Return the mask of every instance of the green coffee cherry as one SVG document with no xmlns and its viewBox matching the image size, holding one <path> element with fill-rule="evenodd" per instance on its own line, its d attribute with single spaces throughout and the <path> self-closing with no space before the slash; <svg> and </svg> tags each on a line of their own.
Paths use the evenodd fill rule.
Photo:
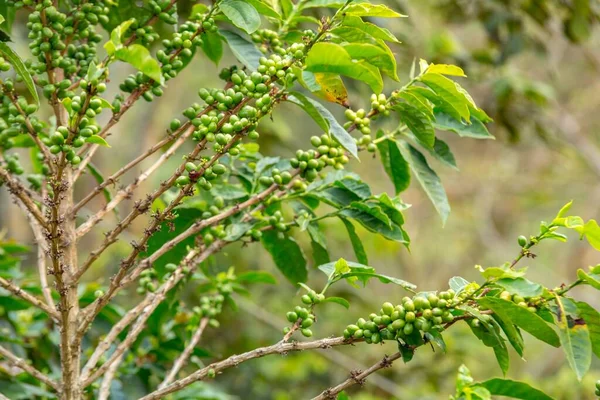
<svg viewBox="0 0 600 400">
<path fill-rule="evenodd" d="M 527 238 L 524 236 L 522 235 L 518 237 L 518 244 L 522 247 L 526 246 L 528 241 L 527 242 Z"/>
</svg>

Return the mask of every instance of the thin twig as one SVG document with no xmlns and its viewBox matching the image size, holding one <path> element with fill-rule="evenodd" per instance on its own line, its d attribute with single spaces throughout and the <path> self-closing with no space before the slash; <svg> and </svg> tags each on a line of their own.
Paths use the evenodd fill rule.
<svg viewBox="0 0 600 400">
<path fill-rule="evenodd" d="M 335 337 L 306 342 L 294 342 L 286 343 L 280 342 L 270 346 L 258 348 L 238 355 L 234 355 L 224 360 L 213 363 L 161 389 L 159 389 L 141 398 L 140 400 L 156 400 L 165 398 L 165 395 L 178 391 L 195 382 L 204 379 L 210 375 L 216 374 L 230 368 L 235 367 L 244 362 L 274 354 L 286 354 L 292 352 L 315 349 L 328 349 L 336 346 L 349 345 L 354 341 L 347 340 L 342 337 Z"/>
<path fill-rule="evenodd" d="M 149 296 L 146 296 L 143 301 L 126 313 L 111 329 L 102 341 L 98 344 L 81 372 L 81 377 L 88 377 L 90 369 L 94 368 L 102 356 L 111 346 L 118 337 L 121 332 L 140 315 L 145 308 L 152 302 L 153 297 Z"/>
<path fill-rule="evenodd" d="M 22 299 L 39 308 L 47 314 L 53 319 L 60 322 L 60 317 L 56 311 L 50 308 L 45 302 L 30 294 L 25 291 L 10 281 L 0 276 L 0 286 L 4 288 L 12 293 L 16 296 Z"/>
<path fill-rule="evenodd" d="M 92 199 L 97 195 L 102 192 L 103 189 L 112 184 L 116 183 L 116 180 L 141 162 L 177 138 L 181 132 L 174 132 L 154 145 L 149 149 L 123 167 L 99 184 L 87 195 L 74 206 L 71 214 L 74 215 Z"/>
<path fill-rule="evenodd" d="M 350 387 L 356 384 L 363 385 L 367 377 L 381 369 L 390 367 L 395 360 L 401 358 L 401 353 L 398 352 L 390 356 L 385 356 L 383 359 L 364 371 L 361 372 L 353 371 L 348 379 L 336 386 L 325 390 L 319 395 L 313 398 L 312 400 L 329 400 L 337 398 L 337 394 Z"/>
<path fill-rule="evenodd" d="M 17 367 L 43 383 L 49 386 L 55 390 L 59 390 L 59 384 L 52 380 L 46 375 L 27 363 L 27 361 L 18 357 L 6 348 L 0 345 L 0 354 L 8 360 L 8 362 Z"/>
<path fill-rule="evenodd" d="M 168 160 L 193 132 L 193 128 L 188 125 L 179 138 L 156 162 L 136 178 L 133 182 L 123 189 L 118 191 L 110 202 L 94 215 L 90 217 L 87 221 L 78 227 L 77 232 L 77 237 L 79 238 L 88 233 L 105 215 L 113 210 L 122 201 L 130 197 L 135 189 L 142 183 L 157 169 Z M 139 215 L 134 210 L 124 219 L 123 224 L 126 220 L 135 218 Z M 166 191 L 169 187 L 162 187 L 152 195 L 155 196 L 160 193 L 157 197 Z"/>
<path fill-rule="evenodd" d="M 159 386 L 159 390 L 160 389 L 170 384 L 176 376 L 179 371 L 184 367 L 188 360 L 191 354 L 200 341 L 204 331 L 209 321 L 209 317 L 205 317 L 200 320 L 200 323 L 198 327 L 195 331 L 189 342 L 184 349 L 182 353 L 176 360 L 173 365 L 171 369 L 166 376 L 163 381 Z"/>
<path fill-rule="evenodd" d="M 27 190 L 18 180 L 14 179 L 7 170 L 0 166 L 0 180 L 3 180 L 8 186 L 10 194 L 17 198 L 22 203 L 43 228 L 48 229 L 49 227 L 48 221 L 45 219 L 40 210 L 33 201 L 31 196 Z"/>
</svg>

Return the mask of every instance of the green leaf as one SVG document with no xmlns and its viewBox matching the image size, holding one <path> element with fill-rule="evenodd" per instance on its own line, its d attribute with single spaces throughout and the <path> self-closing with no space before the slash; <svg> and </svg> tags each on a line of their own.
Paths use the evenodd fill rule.
<svg viewBox="0 0 600 400">
<path fill-rule="evenodd" d="M 0 41 L 0 55 L 4 57 L 13 67 L 15 71 L 23 80 L 28 90 L 32 96 L 34 100 L 35 104 L 39 106 L 39 98 L 32 77 L 28 70 L 25 66 L 18 54 L 11 49 L 6 43 Z"/>
<path fill-rule="evenodd" d="M 222 57 L 223 53 L 223 46 L 221 37 L 218 33 L 208 32 L 203 32 L 201 36 L 202 40 L 202 48 L 207 57 L 217 65 Z"/>
<path fill-rule="evenodd" d="M 559 338 L 568 362 L 580 382 L 589 369 L 592 361 L 592 346 L 588 327 L 584 319 L 577 316 L 569 315 L 566 310 L 565 304 L 569 306 L 573 305 L 571 300 L 561 297 L 555 294 L 555 298 L 558 308 L 554 316 L 556 324 L 559 329 Z"/>
<path fill-rule="evenodd" d="M 449 284 L 448 282 L 450 288 L 457 294 L 459 294 L 466 286 L 470 284 L 470 282 L 463 278 L 459 276 L 455 276 L 451 278 L 450 277 Z"/>
<path fill-rule="evenodd" d="M 318 102 L 303 95 L 297 92 L 292 92 L 293 96 L 290 101 L 302 107 L 315 121 L 324 131 L 332 136 L 347 150 L 355 157 L 358 159 L 358 150 L 354 139 L 337 121 L 328 109 Z"/>
<path fill-rule="evenodd" d="M 518 277 L 516 278 L 503 278 L 496 281 L 496 285 L 497 284 L 512 294 L 516 294 L 525 297 L 533 297 L 542 295 L 544 290 L 543 286 L 537 283 L 532 282 L 524 278 Z"/>
<path fill-rule="evenodd" d="M 312 222 L 307 226 L 307 230 L 311 239 L 311 245 L 313 252 L 313 256 L 316 266 L 330 262 L 330 259 L 324 234 L 322 232 L 317 222 Z"/>
<path fill-rule="evenodd" d="M 253 6 L 259 13 L 265 16 L 277 19 L 277 20 L 281 20 L 282 18 L 280 14 L 268 4 L 260 0 L 246 0 L 246 2 Z"/>
<path fill-rule="evenodd" d="M 460 117 L 467 121 L 470 121 L 470 114 L 469 105 L 471 104 L 469 98 L 465 96 L 465 91 L 455 82 L 437 73 L 426 73 L 418 79 L 433 90 L 453 108 Z"/>
<path fill-rule="evenodd" d="M 492 316 L 505 334 L 508 340 L 511 344 L 517 353 L 522 357 L 524 348 L 524 342 L 519 330 L 511 321 L 506 321 L 497 314 L 492 315 Z"/>
<path fill-rule="evenodd" d="M 490 309 L 499 315 L 506 322 L 510 321 L 535 337 L 555 347 L 559 347 L 560 343 L 559 339 L 555 331 L 540 317 L 536 314 L 511 302 L 499 298 L 489 297 L 485 297 L 476 300 L 481 305 Z"/>
<path fill-rule="evenodd" d="M 405 364 L 409 362 L 413 359 L 415 350 L 414 348 L 408 345 L 403 344 L 402 342 L 398 341 L 398 349 L 401 354 L 402 359 Z"/>
<path fill-rule="evenodd" d="M 376 216 L 371 213 L 358 208 L 349 208 L 342 210 L 340 214 L 345 217 L 353 219 L 357 221 L 367 229 L 373 232 L 381 235 L 387 239 L 400 242 L 406 245 L 409 243 L 408 235 L 400 227 L 395 224 L 387 224 Z"/>
<path fill-rule="evenodd" d="M 578 278 L 583 280 L 589 285 L 593 287 L 598 290 L 600 290 L 600 274 L 588 273 L 590 274 L 586 273 L 583 269 L 578 269 L 577 274 Z"/>
<path fill-rule="evenodd" d="M 576 302 L 579 315 L 584 319 L 587 324 L 588 328 L 593 351 L 596 356 L 600 359 L 600 314 L 593 307 L 588 304 L 584 302 Z"/>
<path fill-rule="evenodd" d="M 220 9 L 226 17 L 230 19 L 233 24 L 243 30 L 250 34 L 254 32 L 259 28 L 261 23 L 260 19 L 260 15 L 256 9 L 248 2 L 240 0 L 222 0 L 219 4 Z"/>
<path fill-rule="evenodd" d="M 353 79 L 359 80 L 368 84 L 374 92 L 381 93 L 383 86 L 382 76 L 377 68 L 364 61 L 355 62 L 347 51 L 340 45 L 333 43 L 329 43 L 319 42 L 314 45 L 309 52 L 306 59 L 306 70 L 313 72 L 334 73 L 343 75 Z"/>
<path fill-rule="evenodd" d="M 324 264 L 317 268 L 326 274 L 331 282 L 336 282 L 343 279 L 354 285 L 353 283 L 358 277 L 365 285 L 371 278 L 377 278 L 383 283 L 393 283 L 403 287 L 405 289 L 412 292 L 416 289 L 416 285 L 400 279 L 376 273 L 374 268 L 361 264 L 347 261 L 342 258 L 337 261 Z"/>
<path fill-rule="evenodd" d="M 360 17 L 350 16 L 346 15 L 342 23 L 343 27 L 351 27 L 359 30 L 369 35 L 374 38 L 397 43 L 400 43 L 396 37 L 387 29 L 383 28 L 371 23 L 363 21 Z M 333 34 L 334 32 L 340 28 L 337 28 L 333 30 Z"/>
<path fill-rule="evenodd" d="M 574 229 L 587 239 L 591 246 L 600 252 L 600 227 L 595 220 L 591 219 L 582 227 L 577 227 Z"/>
<path fill-rule="evenodd" d="M 114 54 L 117 59 L 128 63 L 155 81 L 162 83 L 163 79 L 160 66 L 157 60 L 152 57 L 148 49 L 141 45 L 137 44 L 132 44 L 126 47 L 118 48 Z"/>
<path fill-rule="evenodd" d="M 431 331 L 425 333 L 424 336 L 427 340 L 428 341 L 436 344 L 441 349 L 443 353 L 446 353 L 446 344 L 441 333 L 439 331 L 435 330 L 429 330 Z"/>
<path fill-rule="evenodd" d="M 256 70 L 260 64 L 259 59 L 264 55 L 250 42 L 249 42 L 234 32 L 224 30 L 226 31 L 220 31 L 220 34 L 225 37 L 226 40 L 235 57 L 243 64 L 252 70 Z"/>
<path fill-rule="evenodd" d="M 189 19 L 192 20 L 196 19 L 196 16 L 200 14 L 205 14 L 209 9 L 207 5 L 200 3 L 198 3 L 193 5 L 190 14 Z"/>
<path fill-rule="evenodd" d="M 161 229 L 151 236 L 148 242 L 147 250 L 140 255 L 143 257 L 148 257 L 158 250 L 163 244 L 169 241 L 189 228 L 197 220 L 201 219 L 202 211 L 195 208 L 179 208 L 174 211 L 176 213 L 176 217 L 170 221 L 161 224 Z M 177 264 L 186 256 L 188 246 L 193 246 L 195 238 L 194 234 L 184 240 L 160 257 L 153 263 L 153 267 L 163 273 L 167 271 L 163 267 L 169 263 L 173 263 Z"/>
<path fill-rule="evenodd" d="M 294 8 L 294 4 L 293 4 L 292 0 L 279 0 L 278 2 L 280 6 L 282 13 L 282 15 L 286 18 L 290 16 Z M 271 0 L 274 1 L 278 1 L 276 0 Z"/>
<path fill-rule="evenodd" d="M 418 142 L 423 146 L 430 149 L 434 148 L 435 140 L 435 134 L 432 123 L 428 116 L 418 109 L 406 103 L 399 103 L 393 108 L 398 112 L 401 122 L 403 122 L 415 136 Z"/>
<path fill-rule="evenodd" d="M 392 227 L 392 222 L 388 215 L 386 214 L 380 206 L 372 203 L 356 202 L 352 202 L 349 207 L 352 209 L 360 210 L 372 216 L 383 223 L 388 227 Z"/>
<path fill-rule="evenodd" d="M 344 218 L 340 217 L 346 228 L 357 260 L 360 264 L 368 265 L 368 258 L 365 250 L 363 246 L 362 242 L 356 233 L 355 228 L 351 222 Z"/>
<path fill-rule="evenodd" d="M 472 115 L 471 120 L 471 124 L 468 124 L 458 121 L 444 112 L 436 110 L 435 113 L 435 118 L 434 127 L 439 130 L 446 131 L 452 131 L 463 137 L 468 137 L 478 139 L 495 139 L 493 135 L 491 135 L 483 123 Z"/>
<path fill-rule="evenodd" d="M 129 28 L 136 20 L 132 18 L 123 22 L 112 30 L 110 34 L 110 41 L 107 41 L 104 45 L 104 47 L 110 57 L 117 51 L 117 49 L 122 48 L 123 37 L 125 33 Z"/>
<path fill-rule="evenodd" d="M 99 170 L 91 163 L 87 163 L 87 168 L 98 184 L 102 184 L 105 180 L 103 176 Z M 102 189 L 106 202 L 108 203 L 112 200 L 112 196 L 109 190 L 106 187 Z M 115 208 L 114 211 L 118 218 L 118 208 Z"/>
<path fill-rule="evenodd" d="M 288 101 L 301 107 L 317 124 L 325 133 L 329 133 L 329 124 L 327 120 L 321 114 L 312 101 L 301 93 L 293 91 L 291 91 L 288 97 Z"/>
<path fill-rule="evenodd" d="M 350 304 L 346 299 L 339 297 L 327 297 L 326 299 L 321 302 L 329 302 L 338 304 L 348 309 L 350 308 Z"/>
<path fill-rule="evenodd" d="M 359 3 L 354 3 L 346 7 L 344 11 L 345 15 L 349 16 L 368 17 L 392 18 L 407 17 L 392 10 L 386 6 L 381 4 Z"/>
<path fill-rule="evenodd" d="M 225 241 L 232 242 L 239 240 L 242 236 L 252 229 L 254 225 L 248 222 L 241 222 L 239 223 L 234 223 L 230 224 L 225 228 L 226 236 L 223 238 Z"/>
<path fill-rule="evenodd" d="M 97 144 L 104 147 L 111 147 L 102 137 L 97 135 L 94 135 L 89 137 L 84 140 L 88 143 Z"/>
<path fill-rule="evenodd" d="M 348 394 L 346 392 L 342 391 L 337 396 L 336 400 L 350 400 L 350 398 Z"/>
<path fill-rule="evenodd" d="M 430 154 L 443 163 L 448 166 L 458 171 L 458 169 L 455 158 L 447 143 L 437 138 L 435 138 L 433 149 L 428 149 Z"/>
<path fill-rule="evenodd" d="M 384 73 L 394 80 L 399 81 L 396 69 L 396 61 L 393 55 L 384 43 L 382 41 L 380 46 L 367 43 L 354 43 L 344 44 L 343 47 L 354 60 L 360 60 L 368 63 L 380 69 Z"/>
<path fill-rule="evenodd" d="M 379 151 L 382 164 L 386 173 L 393 183 L 395 190 L 395 194 L 402 192 L 409 187 L 411 178 L 409 165 L 403 157 L 399 150 L 396 142 L 392 139 L 386 139 L 376 144 Z M 379 130 L 377 133 L 377 138 L 380 138 L 384 136 L 383 131 Z"/>
<path fill-rule="evenodd" d="M 264 247 L 271 255 L 276 266 L 291 283 L 306 282 L 307 278 L 307 269 L 305 257 L 297 243 L 293 238 L 274 231 L 264 231 L 261 241 Z"/>
<path fill-rule="evenodd" d="M 523 382 L 506 379 L 496 378 L 477 383 L 477 385 L 485 388 L 493 395 L 500 396 L 504 396 L 512 398 L 527 400 L 553 400 L 552 398 L 541 391 Z"/>
<path fill-rule="evenodd" d="M 497 361 L 502 371 L 505 377 L 509 369 L 509 365 L 510 361 L 506 344 L 502 340 L 500 345 L 493 346 L 494 353 Z"/>
<path fill-rule="evenodd" d="M 500 334 L 500 327 L 494 319 L 487 318 L 477 309 L 473 307 L 463 305 L 459 307 L 480 321 L 480 327 L 470 326 L 470 327 L 474 334 L 488 347 L 492 347 L 498 363 L 505 376 L 509 368 L 509 359 L 507 346 Z"/>
<path fill-rule="evenodd" d="M 274 276 L 268 272 L 264 271 L 247 271 L 249 272 L 242 273 L 237 275 L 236 281 L 242 283 L 259 283 L 272 284 L 276 284 L 277 282 Z"/>
<path fill-rule="evenodd" d="M 555 219 L 558 219 L 566 217 L 568 212 L 572 206 L 573 202 L 572 199 L 571 201 L 564 205 L 559 211 Z"/>
<path fill-rule="evenodd" d="M 409 157 L 409 163 L 417 179 L 432 202 L 438 213 L 441 217 L 444 225 L 450 212 L 450 207 L 447 196 L 440 179 L 434 171 L 429 166 L 424 156 L 412 146 L 406 144 Z"/>
</svg>

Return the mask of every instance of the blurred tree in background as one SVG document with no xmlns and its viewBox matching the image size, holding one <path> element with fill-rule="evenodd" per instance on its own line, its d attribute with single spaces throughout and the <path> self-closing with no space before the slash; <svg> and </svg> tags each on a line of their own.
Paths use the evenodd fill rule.
<svg viewBox="0 0 600 400">
<path fill-rule="evenodd" d="M 600 114 L 595 112 L 600 105 L 600 5 L 597 1 L 575 0 L 471 0 L 385 0 L 390 7 L 408 16 L 402 19 L 371 19 L 397 36 L 401 43 L 393 45 L 401 83 L 409 80 L 408 72 L 421 58 L 437 64 L 456 64 L 470 77 L 459 81 L 494 121 L 488 128 L 496 141 L 462 141 L 455 135 L 444 136 L 456 156 L 460 173 L 433 159 L 432 163 L 445 185 L 452 211 L 444 226 L 424 192 L 414 184 L 401 197 L 411 206 L 405 227 L 411 238 L 410 252 L 400 243 L 387 241 L 357 225 L 357 232 L 369 256 L 369 263 L 380 272 L 414 282 L 428 282 L 424 290 L 445 287 L 449 278 L 458 274 L 472 281 L 480 276 L 474 265 L 497 266 L 519 254 L 516 236 L 534 234 L 536 225 L 573 198 L 577 212 L 591 218 L 600 218 Z M 392 350 L 369 345 L 369 354 L 358 348 L 267 358 L 240 365 L 227 381 L 198 385 L 187 398 L 223 399 L 240 398 L 283 400 L 305 398 L 306 386 L 327 387 L 347 378 L 349 371 L 367 367 Z M 460 365 L 467 364 L 476 379 L 483 380 L 501 374 L 481 343 L 463 339 L 472 333 L 464 326 L 445 336 L 450 352 L 422 352 L 407 366 L 399 365 L 369 378 L 363 389 L 351 393 L 353 400 L 445 398 L 454 391 L 454 377 Z M 106 176 L 164 137 L 165 123 L 197 99 L 197 87 L 220 87 L 219 71 L 238 62 L 226 46 L 218 64 L 205 57 L 195 57 L 178 78 L 168 84 L 161 100 L 134 107 L 110 134 L 111 156 L 94 158 L 94 167 Z M 210 349 L 196 351 L 198 365 L 207 354 L 219 358 L 278 341 L 295 288 L 278 274 L 278 285 L 252 286 L 249 298 L 240 300 L 237 312 L 225 307 L 220 329 L 206 331 L 202 343 L 210 343 Z M 508 377 L 529 382 L 558 399 L 593 399 L 593 382 L 600 378 L 600 365 L 596 359 L 583 383 L 579 383 L 564 361 L 562 352 L 526 338 L 529 347 L 524 364 L 516 353 Z M 548 285 L 570 281 L 579 267 L 600 264 L 600 255 L 583 242 L 573 240 L 559 246 L 542 243 L 536 251 L 538 258 L 525 260 L 532 280 Z M 285 103 L 270 121 L 261 121 L 259 143 L 262 154 L 280 154 L 291 157 L 319 128 L 301 109 Z M 237 271 L 276 270 L 268 253 L 256 246 L 233 245 L 209 264 L 212 273 L 225 272 L 232 264 Z M 331 289 L 331 294 L 352 300 L 350 314 L 358 317 L 380 308 L 382 298 L 400 301 L 404 293 L 375 281 L 362 290 L 340 285 Z M 89 271 L 89 287 L 81 289 L 93 300 L 93 294 L 130 250 L 129 241 L 136 239 L 146 225 L 136 220 L 123 241 L 114 245 Z M 12 211 L 7 193 L 0 190 L 0 240 L 10 238 L 29 244 L 33 239 L 23 215 Z M 374 193 L 394 191 L 379 161 L 366 154 L 350 163 L 372 187 Z M 353 259 L 353 249 L 342 221 L 326 221 L 322 223 L 331 257 Z M 332 306 L 319 311 L 319 336 L 337 335 L 349 316 Z M 18 54 L 27 54 L 26 14 L 20 13 L 3 24 L 12 23 L 11 37 Z M 350 80 L 347 85 L 351 105 L 368 109 L 369 87 Z M 144 360 L 148 376 L 152 374 L 152 361 L 161 350 L 157 343 L 139 342 L 134 353 Z M 182 161 L 174 157 L 140 187 L 147 192 L 169 176 Z M 114 219 L 101 223 L 84 239 L 83 246 L 99 242 Z M 138 374 L 122 386 L 122 398 L 134 398 L 142 384 Z M 159 337 L 172 328 L 158 314 L 147 327 Z M 580 298 L 600 308 L 596 291 L 579 287 L 572 290 Z M 135 70 L 124 64 L 111 71 L 110 81 L 122 82 Z M 199 293 L 185 291 L 180 293 L 182 302 L 191 305 L 198 303 Z M 195 1 L 177 1 L 178 13 L 188 15 Z M 76 187 L 80 198 L 96 186 L 90 179 Z M 100 195 L 87 205 L 92 211 L 102 207 L 103 199 Z M 115 315 L 131 306 L 125 297 L 115 309 Z M 309 285 L 322 285 L 322 276 L 310 274 Z M 25 267 L 35 265 L 35 254 L 20 262 Z M 172 26 L 158 22 L 156 32 L 168 32 Z M 119 90 L 114 85 L 107 90 L 107 98 L 113 98 Z M 312 252 L 309 240 L 299 243 L 308 255 Z M 144 169 L 140 166 L 123 177 L 131 179 Z M 336 10 L 314 9 L 315 18 Z M 134 200 L 123 202 L 119 209 L 130 210 Z M 135 14 L 145 2 L 130 2 Z M 336 107 L 336 116 L 343 118 L 344 107 Z M 109 326 L 119 320 L 116 316 L 103 322 Z M 24 311 L 18 316 L 26 320 L 32 316 Z M 53 357 L 40 348 L 39 357 Z M 5 2 L 0 0 L 0 13 L 5 14 Z"/>
</svg>

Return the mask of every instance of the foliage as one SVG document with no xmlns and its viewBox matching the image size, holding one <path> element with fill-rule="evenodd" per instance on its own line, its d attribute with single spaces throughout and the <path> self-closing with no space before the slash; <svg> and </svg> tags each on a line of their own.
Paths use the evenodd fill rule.
<svg viewBox="0 0 600 400">
<path fill-rule="evenodd" d="M 581 380 L 600 346 L 597 312 L 589 304 L 570 298 L 568 292 L 580 284 L 600 289 L 600 267 L 579 271 L 573 283 L 549 289 L 526 278 L 526 270 L 514 268 L 522 258 L 535 256 L 530 249 L 545 239 L 567 240 L 559 230 L 572 229 L 600 251 L 600 229 L 596 221 L 568 215 L 570 203 L 549 223 L 542 222 L 539 235 L 518 238 L 521 251 L 513 263 L 482 269 L 483 283 L 452 277 L 446 291 L 417 292 L 413 283 L 377 272 L 368 263 L 367 254 L 355 229 L 358 225 L 383 238 L 411 247 L 405 224 L 407 205 L 399 195 L 417 181 L 445 223 L 451 210 L 440 176 L 428 161 L 428 157 L 456 169 L 456 161 L 448 144 L 438 136 L 445 131 L 469 139 L 492 139 L 485 125 L 492 121 L 459 83 L 466 75 L 459 66 L 420 60 L 401 84 L 393 49 L 400 41 L 377 21 L 405 17 L 385 5 L 359 1 L 224 0 L 196 4 L 183 16 L 174 0 L 150 0 L 140 8 L 127 1 L 77 0 L 62 2 L 24 0 L 0 4 L 12 14 L 27 11 L 30 57 L 17 54 L 3 38 L 0 46 L 2 100 L 0 110 L 0 182 L 27 216 L 37 241 L 39 280 L 33 284 L 21 269 L 22 255 L 30 249 L 11 241 L 0 241 L 0 313 L 3 325 L 0 354 L 18 372 L 1 376 L 11 397 L 24 392 L 28 398 L 57 397 L 64 399 L 124 397 L 128 380 L 142 381 L 143 392 L 132 394 L 144 399 L 173 398 L 228 398 L 200 381 L 212 379 L 225 370 L 254 358 L 300 350 L 391 341 L 399 352 L 315 398 L 330 398 L 399 358 L 411 362 L 417 348 L 431 342 L 446 350 L 443 332 L 458 321 L 466 321 L 476 338 L 492 349 L 504 375 L 509 367 L 508 344 L 523 356 L 523 330 L 539 340 L 564 349 L 566 360 Z M 305 290 L 300 304 L 285 314 L 289 323 L 280 342 L 205 365 L 199 359 L 213 355 L 197 346 L 206 328 L 218 329 L 225 305 L 237 310 L 237 296 L 248 294 L 247 284 L 274 284 L 276 279 L 265 271 L 211 271 L 210 262 L 232 243 L 261 243 L 285 279 Z M 96 153 L 110 158 L 110 130 L 139 100 L 156 101 L 195 57 L 206 57 L 219 66 L 225 43 L 240 63 L 220 70 L 223 88 L 198 88 L 198 99 L 165 125 L 166 136 L 106 178 L 91 162 Z M 347 326 L 337 338 L 292 342 L 295 332 L 312 337 L 319 304 L 334 303 L 347 309 L 352 304 L 345 297 L 325 295 L 330 286 L 345 281 L 356 289 L 374 279 L 415 294 L 396 305 L 385 301 L 380 310 Z M 255 142 L 260 136 L 261 124 L 287 102 L 302 108 L 322 132 L 310 138 L 310 147 L 297 150 L 293 158 L 261 154 Z M 185 143 L 193 147 L 159 187 L 141 197 L 90 252 L 82 238 L 141 187 L 139 186 Z M 147 225 L 109 280 L 86 281 L 86 274 L 104 252 L 120 240 L 138 218 L 148 214 Z M 493 395 L 547 396 L 525 383 L 499 379 L 474 384 L 466 368 L 460 369 L 456 398 L 489 398 Z M 395 189 L 393 195 L 375 193 L 359 175 L 346 169 L 352 158 L 359 160 L 367 152 L 379 158 Z M 331 219 L 343 220 L 358 261 L 332 260 L 320 222 Z M 299 240 L 310 240 L 314 262 L 328 279 L 319 293 L 307 284 L 311 272 Z M 162 149 L 154 164 L 125 186 L 112 191 L 109 186 Z M 370 89 L 369 108 L 350 107 L 349 84 Z M 137 71 L 118 84 L 119 93 L 110 100 L 111 72 L 126 63 Z M 81 199 L 75 199 L 73 188 L 88 169 L 96 187 Z M 116 303 L 117 294 L 137 295 L 138 304 L 127 311 Z M 107 203 L 87 217 L 84 209 L 101 192 Z M 188 304 L 180 294 L 184 287 L 201 294 L 197 304 Z M 21 163 L 22 149 L 29 148 L 30 162 Z M 340 105 L 346 108 L 343 123 L 336 118 Z"/>
</svg>

